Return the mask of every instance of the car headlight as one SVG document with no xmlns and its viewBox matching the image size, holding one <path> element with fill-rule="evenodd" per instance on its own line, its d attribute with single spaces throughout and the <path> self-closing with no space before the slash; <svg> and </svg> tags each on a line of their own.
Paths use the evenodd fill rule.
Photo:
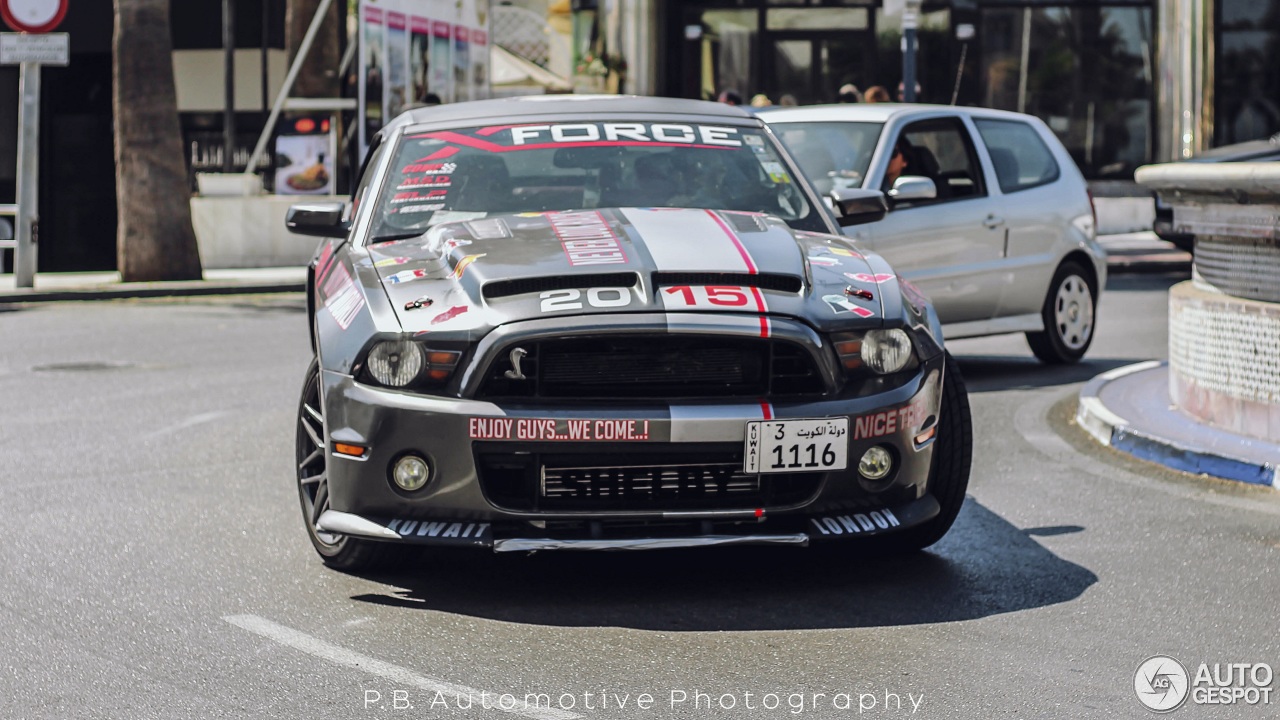
<svg viewBox="0 0 1280 720">
<path fill-rule="evenodd" d="M 863 364 L 877 374 L 890 374 L 898 372 L 907 367 L 914 357 L 911 339 L 905 331 L 896 328 L 883 330 L 871 330 L 866 332 L 863 337 L 860 350 L 860 356 Z"/>
<path fill-rule="evenodd" d="M 370 374 L 379 384 L 390 387 L 405 387 L 414 381 L 420 374 L 425 364 L 425 352 L 418 343 L 402 339 L 380 342 L 373 346 L 368 355 L 367 366 Z"/>
</svg>

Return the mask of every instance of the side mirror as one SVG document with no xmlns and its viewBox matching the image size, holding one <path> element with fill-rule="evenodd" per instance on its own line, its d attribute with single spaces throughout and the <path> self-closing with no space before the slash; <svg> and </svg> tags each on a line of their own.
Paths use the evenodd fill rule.
<svg viewBox="0 0 1280 720">
<path fill-rule="evenodd" d="M 350 226 L 349 222 L 343 220 L 345 203 L 339 202 L 292 205 L 287 212 L 285 225 L 289 231 L 296 234 L 319 237 L 341 238 L 346 236 Z"/>
<path fill-rule="evenodd" d="M 883 219 L 889 208 L 884 194 L 877 190 L 838 188 L 832 190 L 828 196 L 837 212 L 837 222 L 842 227 L 873 222 Z"/>
<path fill-rule="evenodd" d="M 897 202 L 937 199 L 937 189 L 933 179 L 921 176 L 900 176 L 894 183 L 893 187 L 888 193 L 889 198 Z"/>
</svg>

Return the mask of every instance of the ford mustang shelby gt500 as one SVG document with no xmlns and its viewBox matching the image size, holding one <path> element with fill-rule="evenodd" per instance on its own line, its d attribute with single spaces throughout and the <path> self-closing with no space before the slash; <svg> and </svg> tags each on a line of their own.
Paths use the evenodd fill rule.
<svg viewBox="0 0 1280 720">
<path fill-rule="evenodd" d="M 308 296 L 315 358 L 306 376 L 298 413 L 297 468 L 302 512 L 313 545 L 328 565 L 351 570 L 387 560 L 398 545 L 475 546 L 503 550 L 652 548 L 751 543 L 790 544 L 868 538 L 897 549 L 923 547 L 943 537 L 961 507 L 970 470 L 971 426 L 964 383 L 943 350 L 938 318 L 927 300 L 880 259 L 838 234 L 839 226 L 883 217 L 884 198 L 873 190 L 835 190 L 828 210 L 760 121 L 726 105 L 665 98 L 574 98 L 483 101 L 411 111 L 385 127 L 373 141 L 350 205 L 295 205 L 287 221 L 294 232 L 324 237 L 311 268 Z"/>
</svg>

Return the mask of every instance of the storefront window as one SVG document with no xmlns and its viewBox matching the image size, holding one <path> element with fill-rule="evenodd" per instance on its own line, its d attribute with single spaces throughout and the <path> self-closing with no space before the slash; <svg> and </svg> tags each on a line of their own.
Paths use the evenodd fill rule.
<svg viewBox="0 0 1280 720">
<path fill-rule="evenodd" d="M 1085 7 L 987 8 L 982 15 L 982 106 L 1032 113 L 1044 120 L 1063 142 L 1087 178 L 1130 178 L 1135 168 L 1152 160 L 1152 69 L 1153 57 L 1152 10 L 1148 7 Z"/>
<path fill-rule="evenodd" d="M 709 10 L 702 13 L 701 20 L 703 31 L 700 39 L 702 59 L 701 96 L 705 98 L 714 98 L 719 91 L 730 88 L 741 94 L 752 93 L 751 59 L 755 48 L 758 26 L 758 11 L 753 10 Z"/>
<path fill-rule="evenodd" d="M 797 30 L 830 30 L 837 28 L 844 30 L 862 30 L 868 27 L 868 12 L 866 8 L 778 8 L 767 10 L 767 29 L 774 31 Z"/>
<path fill-rule="evenodd" d="M 951 45 L 952 21 L 950 10 L 943 9 L 923 12 L 918 16 L 917 39 L 917 82 L 919 86 L 917 102 L 950 104 L 955 84 L 959 57 L 958 51 Z M 903 70 L 902 39 L 902 13 L 888 13 L 881 9 L 877 9 L 875 24 L 877 36 L 876 74 L 858 86 L 863 90 L 877 84 L 885 87 L 896 100 Z M 966 62 L 972 65 L 974 52 L 970 49 Z"/>
<path fill-rule="evenodd" d="M 1276 72 L 1276 59 L 1280 54 L 1280 0 L 1223 0 L 1220 5 L 1218 48 L 1219 55 L 1215 70 L 1216 80 L 1214 145 L 1221 145 L 1268 137 L 1280 130 L 1280 72 Z"/>
</svg>

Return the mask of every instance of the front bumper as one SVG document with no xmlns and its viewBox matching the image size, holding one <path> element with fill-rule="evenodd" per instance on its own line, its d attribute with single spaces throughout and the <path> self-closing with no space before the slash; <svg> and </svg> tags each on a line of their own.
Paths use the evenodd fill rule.
<svg viewBox="0 0 1280 720">
<path fill-rule="evenodd" d="M 329 441 L 368 447 L 363 459 L 328 453 L 329 508 L 316 525 L 324 532 L 391 542 L 492 548 L 496 551 L 555 549 L 638 549 L 751 543 L 804 545 L 814 541 L 890 533 L 927 521 L 939 511 L 927 489 L 934 438 L 920 438 L 937 424 L 943 355 L 926 361 L 906 383 L 877 395 L 787 402 L 587 404 L 583 403 L 536 407 L 407 394 L 367 386 L 342 373 L 321 372 Z M 540 502 L 537 491 L 526 504 L 497 493 L 488 461 L 494 454 L 538 465 L 544 457 L 573 458 L 581 467 L 608 467 L 642 458 L 656 467 L 677 458 L 694 464 L 708 458 L 742 457 L 747 422 L 769 419 L 833 418 L 849 417 L 848 469 L 810 473 L 800 482 L 791 474 L 757 476 L 761 492 L 712 499 L 688 505 L 651 498 L 613 503 L 551 506 Z M 433 477 L 423 490 L 406 494 L 388 479 L 394 462 L 409 451 L 428 459 Z M 857 459 L 874 444 L 888 447 L 897 460 L 889 478 L 874 484 L 858 476 Z M 608 430 L 596 436 L 564 440 L 569 420 Z"/>
</svg>

